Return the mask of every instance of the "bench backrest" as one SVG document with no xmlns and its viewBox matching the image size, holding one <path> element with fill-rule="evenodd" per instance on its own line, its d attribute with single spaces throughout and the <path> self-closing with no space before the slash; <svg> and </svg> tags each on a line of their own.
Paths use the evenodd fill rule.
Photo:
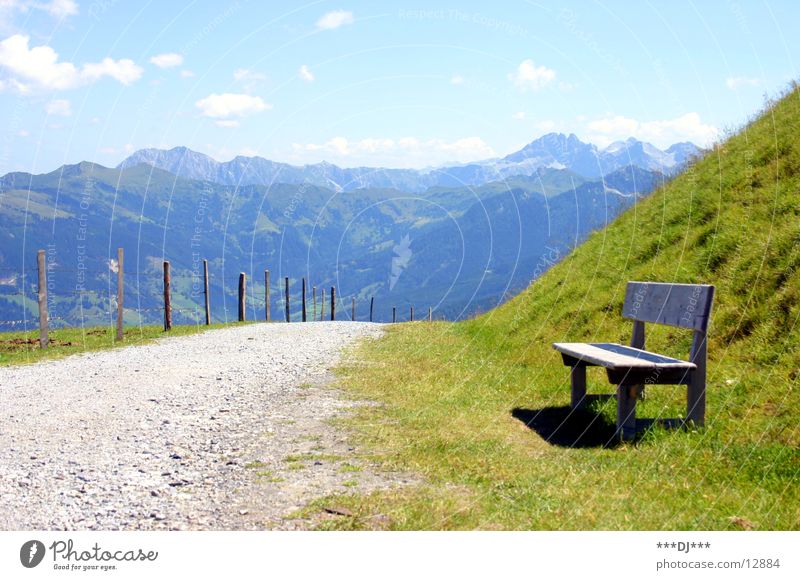
<svg viewBox="0 0 800 580">
<path fill-rule="evenodd" d="M 623 310 L 623 317 L 634 320 L 691 329 L 705 333 L 709 322 L 714 293 L 714 285 L 701 285 L 643 282 L 628 282 Z"/>
</svg>

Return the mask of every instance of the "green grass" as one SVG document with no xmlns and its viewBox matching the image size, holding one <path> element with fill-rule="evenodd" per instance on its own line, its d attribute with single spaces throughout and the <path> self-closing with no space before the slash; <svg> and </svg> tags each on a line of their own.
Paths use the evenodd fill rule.
<svg viewBox="0 0 800 580">
<path fill-rule="evenodd" d="M 763 115 L 590 239 L 513 300 L 476 319 L 460 323 L 415 323 L 392 327 L 383 339 L 363 344 L 339 370 L 340 384 L 354 396 L 379 401 L 382 405 L 361 408 L 350 424 L 361 444 L 386 468 L 420 473 L 425 483 L 392 491 L 336 497 L 336 502 L 356 514 L 325 525 L 348 529 L 369 528 L 375 514 L 388 515 L 392 529 L 747 529 L 800 529 L 800 215 L 800 92 L 794 86 L 782 100 L 767 105 Z M 572 417 L 554 436 L 553 430 L 568 414 L 569 378 L 552 341 L 611 341 L 627 343 L 632 325 L 620 316 L 627 280 L 713 283 L 717 288 L 710 338 L 706 428 L 694 431 L 654 429 L 633 443 L 604 447 L 613 428 L 614 401 L 596 402 L 588 413 Z M 685 412 L 685 387 L 652 385 L 637 410 L 639 417 L 681 417 Z M 648 326 L 647 348 L 686 358 L 692 336 L 681 329 Z M 601 370 L 589 369 L 589 393 L 613 392 Z M 583 447 L 570 446 L 587 429 Z"/>
<path fill-rule="evenodd" d="M 162 326 L 142 326 L 126 327 L 123 341 L 117 341 L 115 327 L 62 328 L 49 331 L 49 346 L 45 350 L 39 347 L 39 331 L 0 333 L 0 366 L 35 363 L 41 360 L 50 360 L 85 352 L 96 351 L 148 343 L 160 338 L 189 335 L 208 330 L 253 323 L 244 321 L 243 323 L 213 324 L 209 326 L 186 325 L 174 326 L 169 332 L 165 332 Z"/>
</svg>

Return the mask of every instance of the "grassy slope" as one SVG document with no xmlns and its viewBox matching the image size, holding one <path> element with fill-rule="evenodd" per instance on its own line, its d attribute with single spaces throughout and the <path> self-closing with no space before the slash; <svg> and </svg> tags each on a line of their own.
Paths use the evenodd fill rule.
<svg viewBox="0 0 800 580">
<path fill-rule="evenodd" d="M 57 359 L 74 354 L 149 343 L 160 338 L 189 335 L 208 330 L 250 323 L 213 324 L 209 326 L 201 325 L 175 325 L 169 332 L 165 332 L 162 326 L 125 327 L 125 336 L 122 342 L 117 341 L 115 328 L 109 327 L 69 328 L 50 330 L 49 335 L 50 344 L 47 349 L 39 348 L 39 331 L 0 332 L 0 366 L 35 363 L 41 360 Z"/>
<path fill-rule="evenodd" d="M 779 102 L 770 104 L 759 119 L 589 240 L 515 299 L 480 318 L 460 324 L 416 323 L 394 328 L 385 339 L 364 346 L 356 358 L 363 362 L 342 368 L 343 383 L 353 394 L 385 402 L 381 408 L 366 407 L 351 425 L 388 468 L 410 469 L 425 475 L 427 485 L 390 494 L 336 498 L 356 515 L 328 524 L 335 527 L 369 527 L 369 516 L 378 512 L 389 515 L 393 528 L 632 529 L 800 529 L 800 323 L 800 91 L 793 89 Z M 613 401 L 595 405 L 596 414 L 571 418 L 567 426 L 545 441 L 568 412 L 568 372 L 549 344 L 558 340 L 628 342 L 631 324 L 619 316 L 627 280 L 715 283 L 717 294 L 710 339 L 707 427 L 698 432 L 652 430 L 636 443 L 604 448 L 614 414 Z M 653 386 L 638 410 L 640 417 L 676 417 L 684 413 L 685 387 Z M 691 340 L 688 332 L 661 328 L 648 333 L 648 349 L 685 357 Z M 612 392 L 601 370 L 589 371 L 590 393 Z M 568 445 L 588 426 L 583 449 Z M 525 423 L 535 416 L 537 428 L 529 429 Z"/>
</svg>

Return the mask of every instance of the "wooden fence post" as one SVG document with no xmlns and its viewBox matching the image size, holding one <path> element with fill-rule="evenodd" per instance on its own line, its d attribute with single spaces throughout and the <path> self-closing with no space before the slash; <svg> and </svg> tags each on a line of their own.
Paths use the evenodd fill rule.
<svg viewBox="0 0 800 580">
<path fill-rule="evenodd" d="M 246 274 L 243 272 L 241 272 L 239 277 L 238 300 L 238 319 L 240 323 L 246 320 L 246 310 L 245 306 L 246 294 Z"/>
<path fill-rule="evenodd" d="M 47 291 L 46 261 L 45 250 L 39 250 L 37 254 L 38 282 L 38 307 L 39 311 L 40 343 L 40 348 L 47 349 L 49 341 Z"/>
<path fill-rule="evenodd" d="M 204 258 L 203 262 L 204 272 L 204 295 L 205 317 L 205 323 L 207 326 L 211 324 L 210 301 L 209 290 L 209 281 L 208 260 Z"/>
<path fill-rule="evenodd" d="M 265 313 L 266 321 L 269 322 L 271 321 L 271 311 L 270 288 L 270 272 L 267 268 L 265 271 Z"/>
<path fill-rule="evenodd" d="M 306 280 L 304 276 L 302 279 L 302 322 L 307 322 L 306 296 Z"/>
<path fill-rule="evenodd" d="M 285 318 L 287 323 L 290 322 L 290 302 L 289 279 L 288 275 L 285 279 Z"/>
<path fill-rule="evenodd" d="M 313 313 L 312 320 L 315 321 L 317 320 L 317 299 L 316 286 L 312 286 L 313 308 Z"/>
<path fill-rule="evenodd" d="M 392 323 L 396 323 L 396 307 L 393 307 L 392 310 Z"/>
<path fill-rule="evenodd" d="M 413 322 L 414 320 L 414 309 L 412 305 L 410 308 L 410 321 Z"/>
<path fill-rule="evenodd" d="M 352 296 L 352 307 L 351 320 L 354 321 L 356 320 L 356 298 Z"/>
<path fill-rule="evenodd" d="M 429 307 L 428 312 L 428 321 L 431 322 L 432 320 L 432 309 L 433 308 Z"/>
<path fill-rule="evenodd" d="M 124 293 L 124 257 L 123 248 L 118 248 L 117 264 L 118 268 L 117 277 L 117 282 L 118 286 L 117 293 L 117 308 L 116 341 L 123 341 L 124 337 L 124 323 L 123 319 L 124 309 L 123 305 Z"/>
<path fill-rule="evenodd" d="M 331 304 L 331 321 L 335 321 L 335 287 L 332 286 L 331 289 L 331 298 L 330 296 Z"/>
<path fill-rule="evenodd" d="M 370 301 L 369 320 L 371 322 L 373 322 L 373 314 L 374 300 L 374 296 L 372 296 Z"/>
<path fill-rule="evenodd" d="M 164 327 L 165 331 L 171 330 L 172 326 L 171 292 L 170 261 L 163 261 L 163 275 L 164 297 Z"/>
</svg>

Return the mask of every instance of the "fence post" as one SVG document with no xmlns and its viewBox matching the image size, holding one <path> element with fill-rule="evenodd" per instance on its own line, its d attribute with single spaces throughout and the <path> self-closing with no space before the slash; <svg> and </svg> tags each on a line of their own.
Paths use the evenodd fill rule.
<svg viewBox="0 0 800 580">
<path fill-rule="evenodd" d="M 331 298 L 330 296 L 331 304 L 331 321 L 335 321 L 335 287 L 332 286 L 331 289 Z"/>
<path fill-rule="evenodd" d="M 313 313 L 312 320 L 315 321 L 317 320 L 317 301 L 316 286 L 312 286 L 313 308 Z"/>
<path fill-rule="evenodd" d="M 432 320 L 432 309 L 433 308 L 429 307 L 428 312 L 428 321 L 431 322 Z"/>
<path fill-rule="evenodd" d="M 271 314 L 270 291 L 270 272 L 267 268 L 265 271 L 265 313 L 266 321 L 269 322 L 271 321 Z"/>
<path fill-rule="evenodd" d="M 396 323 L 396 307 L 393 307 L 392 310 L 392 323 Z"/>
<path fill-rule="evenodd" d="M 171 292 L 170 261 L 163 261 L 163 274 L 164 296 L 164 327 L 165 331 L 171 330 L 172 326 Z"/>
<path fill-rule="evenodd" d="M 210 301 L 209 292 L 209 281 L 208 260 L 204 258 L 203 262 L 204 288 L 204 295 L 205 317 L 205 323 L 207 326 L 211 324 Z"/>
<path fill-rule="evenodd" d="M 290 322 L 290 302 L 289 281 L 289 277 L 285 277 L 285 318 L 287 323 Z"/>
<path fill-rule="evenodd" d="M 324 310 L 325 302 L 325 292 L 323 287 L 321 290 L 321 300 L 320 317 L 320 321 L 324 321 L 325 314 Z"/>
<path fill-rule="evenodd" d="M 352 296 L 352 307 L 351 320 L 354 321 L 356 320 L 356 298 Z"/>
<path fill-rule="evenodd" d="M 302 279 L 302 322 L 307 322 L 306 296 L 306 280 L 304 276 Z"/>
<path fill-rule="evenodd" d="M 124 337 L 124 323 L 123 319 L 124 309 L 123 305 L 124 293 L 124 257 L 123 248 L 118 248 L 117 265 L 118 265 L 117 280 L 118 287 L 117 292 L 117 314 L 116 337 L 116 341 L 123 341 Z"/>
<path fill-rule="evenodd" d="M 246 301 L 246 274 L 243 272 L 241 272 L 239 277 L 238 300 L 238 319 L 240 323 L 246 320 L 245 299 Z"/>
<path fill-rule="evenodd" d="M 39 250 L 37 254 L 38 282 L 38 306 L 39 312 L 40 342 L 40 346 L 43 350 L 48 347 L 49 340 L 48 331 L 48 315 L 47 292 L 46 269 L 45 250 Z"/>
<path fill-rule="evenodd" d="M 414 309 L 412 305 L 410 308 L 410 321 L 413 322 L 414 320 Z"/>
<path fill-rule="evenodd" d="M 370 301 L 369 320 L 371 322 L 373 322 L 373 314 L 374 300 L 374 296 L 372 296 Z"/>
</svg>

